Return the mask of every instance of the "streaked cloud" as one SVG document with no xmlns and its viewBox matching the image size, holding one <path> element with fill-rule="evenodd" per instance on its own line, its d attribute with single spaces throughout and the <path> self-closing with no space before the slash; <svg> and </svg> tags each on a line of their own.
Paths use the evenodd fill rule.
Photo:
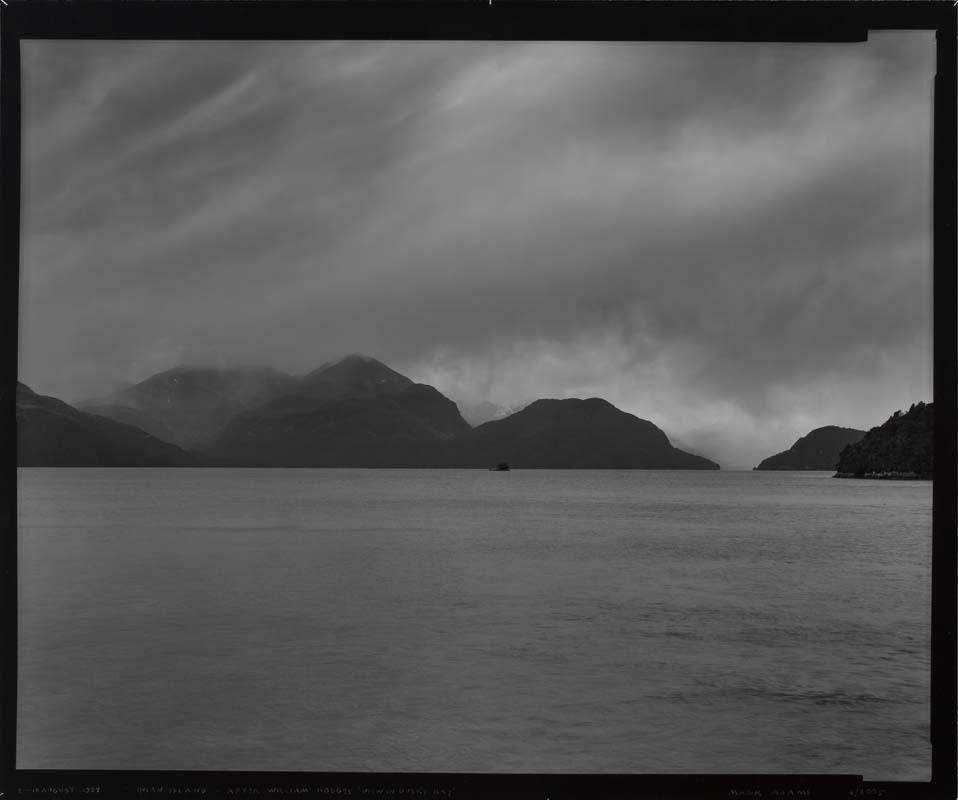
<svg viewBox="0 0 958 800">
<path fill-rule="evenodd" d="M 74 401 L 180 363 L 263 363 L 301 372 L 341 353 L 363 350 L 459 398 L 512 405 L 542 396 L 601 395 L 729 466 L 749 467 L 819 424 L 872 426 L 897 408 L 930 396 L 930 176 L 933 37 L 889 32 L 856 45 L 326 42 L 32 42 L 24 45 L 24 198 L 21 378 L 39 389 Z"/>
</svg>

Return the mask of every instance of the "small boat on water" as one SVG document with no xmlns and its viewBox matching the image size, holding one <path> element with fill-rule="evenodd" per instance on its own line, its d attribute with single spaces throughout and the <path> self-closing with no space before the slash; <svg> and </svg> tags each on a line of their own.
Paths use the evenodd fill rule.
<svg viewBox="0 0 958 800">
<path fill-rule="evenodd" d="M 488 471 L 510 471 L 510 468 L 507 462 L 500 462 L 494 467 L 490 467 Z"/>
</svg>

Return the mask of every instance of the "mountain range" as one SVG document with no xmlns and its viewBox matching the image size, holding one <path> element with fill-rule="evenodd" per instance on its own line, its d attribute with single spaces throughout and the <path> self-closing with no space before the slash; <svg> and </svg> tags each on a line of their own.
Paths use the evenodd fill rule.
<svg viewBox="0 0 958 800">
<path fill-rule="evenodd" d="M 432 386 L 415 382 L 368 355 L 352 354 L 297 377 L 266 368 L 212 369 L 181 366 L 155 375 L 135 385 L 73 407 L 18 383 L 16 391 L 18 462 L 21 466 L 264 466 L 287 467 L 488 467 L 503 462 L 518 468 L 719 469 L 715 461 L 675 446 L 658 426 L 619 409 L 602 399 L 539 399 L 515 411 L 486 403 L 460 407 Z M 920 403 L 869 431 L 827 425 L 807 433 L 786 450 L 764 459 L 755 470 L 837 470 L 839 477 L 929 477 L 931 473 L 932 405 Z"/>
<path fill-rule="evenodd" d="M 374 358 L 356 354 L 326 364 L 299 378 L 268 369 L 217 370 L 180 367 L 153 376 L 140 383 L 73 408 L 53 398 L 43 398 L 44 414 L 39 414 L 39 396 L 20 383 L 17 395 L 19 462 L 22 466 L 113 465 L 203 465 L 417 467 L 488 467 L 504 460 L 514 467 L 547 468 L 719 469 L 714 461 L 675 448 L 661 429 L 600 399 L 539 399 L 521 410 L 471 427 L 454 402 L 429 385 L 416 383 Z M 55 444 L 61 435 L 70 445 L 69 455 Z M 58 414 L 57 428 L 49 420 L 52 413 Z"/>
</svg>

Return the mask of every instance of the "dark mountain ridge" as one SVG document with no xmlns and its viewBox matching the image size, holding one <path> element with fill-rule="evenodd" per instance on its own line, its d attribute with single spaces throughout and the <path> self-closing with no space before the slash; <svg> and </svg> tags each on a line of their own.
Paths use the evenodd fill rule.
<svg viewBox="0 0 958 800">
<path fill-rule="evenodd" d="M 826 471 L 835 469 L 841 452 L 846 445 L 859 441 L 866 433 L 862 430 L 832 426 L 825 426 L 813 430 L 799 439 L 787 450 L 766 458 L 754 470 L 817 470 Z"/>
<path fill-rule="evenodd" d="M 199 466 L 203 460 L 174 445 L 159 440 L 138 428 L 96 415 L 82 412 L 55 398 L 36 394 L 27 385 L 17 382 L 16 392 L 17 462 L 19 466 L 108 467 L 143 467 Z"/>
</svg>

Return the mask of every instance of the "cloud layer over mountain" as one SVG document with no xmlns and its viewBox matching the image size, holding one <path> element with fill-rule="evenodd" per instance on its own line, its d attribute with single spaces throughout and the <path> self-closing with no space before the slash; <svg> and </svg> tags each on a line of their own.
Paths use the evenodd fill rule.
<svg viewBox="0 0 958 800">
<path fill-rule="evenodd" d="M 24 194 L 20 379 L 39 390 L 75 401 L 184 362 L 217 365 L 256 363 L 304 372 L 337 355 L 364 351 L 458 399 L 516 405 L 540 397 L 598 396 L 649 420 L 725 466 L 748 466 L 825 423 L 866 428 L 931 393 L 931 109 L 935 40 L 924 34 L 887 33 L 853 45 L 408 42 L 24 42 Z"/>
</svg>

